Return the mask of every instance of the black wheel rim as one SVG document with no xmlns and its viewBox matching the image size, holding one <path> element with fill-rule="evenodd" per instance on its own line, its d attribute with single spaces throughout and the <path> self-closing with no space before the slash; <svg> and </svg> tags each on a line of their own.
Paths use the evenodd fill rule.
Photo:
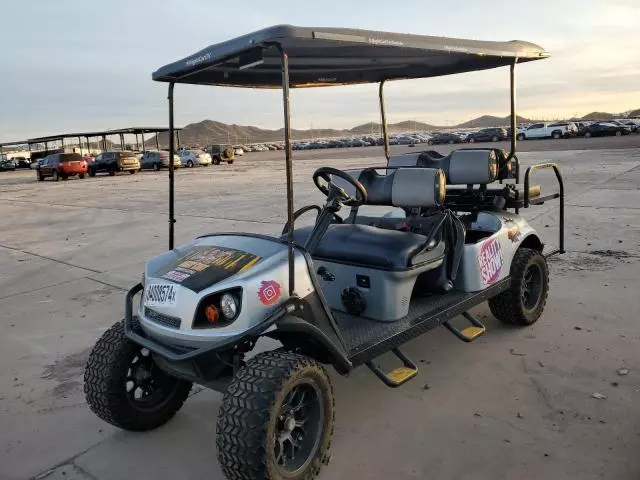
<svg viewBox="0 0 640 480">
<path fill-rule="evenodd" d="M 158 367 L 153 359 L 149 350 L 145 348 L 140 348 L 132 357 L 126 373 L 125 384 L 125 390 L 127 398 L 132 405 L 141 410 L 153 410 L 163 405 L 173 392 L 177 384 L 176 378 L 167 374 Z"/>
<path fill-rule="evenodd" d="M 294 477 L 306 469 L 317 453 L 324 428 L 324 405 L 321 392 L 317 384 L 310 379 L 303 379 L 292 387 L 287 393 L 278 413 L 274 435 L 273 449 L 274 463 L 279 472 L 285 477 Z"/>
<path fill-rule="evenodd" d="M 536 263 L 528 266 L 524 273 L 521 291 L 521 300 L 524 310 L 528 312 L 533 311 L 539 304 L 543 287 L 542 282 L 543 277 L 540 267 Z"/>
</svg>

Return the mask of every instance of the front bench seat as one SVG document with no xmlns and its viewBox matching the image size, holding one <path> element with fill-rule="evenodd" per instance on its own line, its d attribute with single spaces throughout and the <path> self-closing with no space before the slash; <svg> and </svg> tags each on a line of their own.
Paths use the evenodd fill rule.
<svg viewBox="0 0 640 480">
<path fill-rule="evenodd" d="M 367 225 L 353 224 L 331 224 L 313 253 L 314 258 L 374 268 L 390 270 L 405 270 L 415 267 L 433 264 L 433 269 L 442 263 L 445 253 L 445 243 L 438 237 L 429 240 L 426 236 L 414 233 L 383 229 Z M 298 246 L 303 246 L 314 228 L 310 226 L 294 230 L 294 241 Z M 280 238 L 285 241 L 287 237 L 284 235 Z"/>
</svg>

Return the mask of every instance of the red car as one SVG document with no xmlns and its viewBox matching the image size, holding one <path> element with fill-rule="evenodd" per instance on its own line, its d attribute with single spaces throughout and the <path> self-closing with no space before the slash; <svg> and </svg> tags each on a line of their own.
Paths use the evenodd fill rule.
<svg viewBox="0 0 640 480">
<path fill-rule="evenodd" d="M 55 153 L 47 156 L 40 161 L 37 170 L 37 177 L 38 181 L 43 181 L 45 177 L 51 176 L 54 181 L 59 181 L 60 177 L 65 180 L 71 176 L 77 175 L 82 180 L 87 172 L 87 163 L 80 154 L 72 153 Z"/>
</svg>

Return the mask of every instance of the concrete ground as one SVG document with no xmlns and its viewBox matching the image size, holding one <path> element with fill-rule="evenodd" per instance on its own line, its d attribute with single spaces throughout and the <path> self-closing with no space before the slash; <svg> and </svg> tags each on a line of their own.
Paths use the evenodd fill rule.
<svg viewBox="0 0 640 480">
<path fill-rule="evenodd" d="M 554 160 L 562 166 L 567 190 L 567 255 L 551 259 L 551 291 L 546 311 L 536 325 L 525 329 L 505 327 L 492 318 L 485 304 L 474 309 L 488 324 L 488 333 L 472 345 L 463 344 L 442 328 L 409 342 L 404 351 L 420 365 L 419 377 L 397 390 L 387 388 L 363 367 L 344 379 L 332 371 L 337 408 L 332 460 L 319 478 L 416 479 L 636 479 L 640 477 L 640 353 L 640 325 L 636 320 L 640 282 L 640 148 L 521 153 L 523 164 Z M 173 421 L 156 431 L 142 434 L 119 431 L 98 419 L 87 409 L 82 392 L 82 372 L 89 350 L 104 330 L 122 317 L 124 290 L 139 280 L 144 259 L 162 252 L 167 246 L 167 172 L 37 183 L 33 172 L 9 172 L 0 176 L 0 329 L 0 479 L 222 479 L 215 452 L 215 424 L 220 394 L 197 389 Z M 218 231 L 280 232 L 285 216 L 284 166 L 281 152 L 245 155 L 235 164 L 176 172 L 177 243 L 184 243 L 199 234 Z M 311 184 L 311 172 L 320 165 L 343 167 L 385 163 L 378 149 L 352 149 L 341 152 L 300 152 L 295 167 L 296 206 L 322 200 Z M 525 214 L 551 244 L 556 243 L 557 203 L 529 209 Z"/>
</svg>

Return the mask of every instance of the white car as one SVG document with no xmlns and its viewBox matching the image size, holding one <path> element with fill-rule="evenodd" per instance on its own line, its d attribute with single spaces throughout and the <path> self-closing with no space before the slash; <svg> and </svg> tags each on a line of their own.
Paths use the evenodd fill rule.
<svg viewBox="0 0 640 480">
<path fill-rule="evenodd" d="M 542 138 L 553 138 L 555 139 L 566 138 L 577 134 L 578 130 L 574 122 L 561 122 L 559 123 L 536 123 L 524 128 L 519 128 L 517 134 L 517 139 L 520 140 Z"/>
<path fill-rule="evenodd" d="M 189 168 L 196 166 L 208 166 L 212 164 L 212 158 L 210 154 L 205 152 L 201 150 L 180 150 L 178 153 L 180 157 L 182 164 L 183 165 Z"/>
<path fill-rule="evenodd" d="M 235 148 L 234 153 L 235 156 L 243 156 L 244 154 L 244 150 L 241 148 Z"/>
</svg>

